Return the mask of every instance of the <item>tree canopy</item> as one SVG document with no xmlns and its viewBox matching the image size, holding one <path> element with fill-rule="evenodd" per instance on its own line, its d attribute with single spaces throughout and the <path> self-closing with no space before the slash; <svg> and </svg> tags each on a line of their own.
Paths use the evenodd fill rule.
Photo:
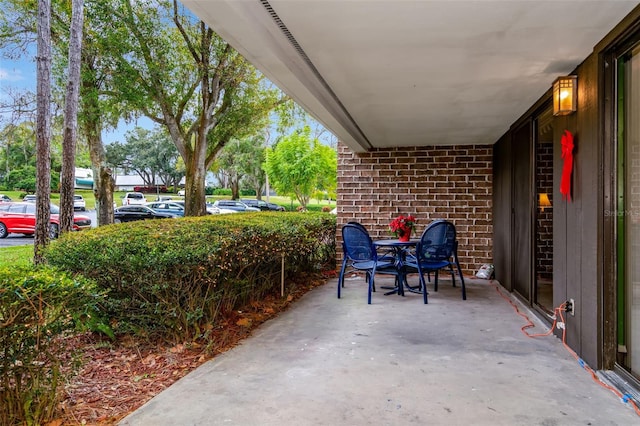
<svg viewBox="0 0 640 426">
<path fill-rule="evenodd" d="M 152 130 L 136 127 L 125 135 L 126 143 L 115 142 L 105 147 L 108 163 L 114 167 L 123 170 L 127 173 L 133 171 L 143 179 L 145 185 L 152 186 L 159 182 L 166 186 L 177 186 L 184 175 L 184 165 L 175 146 L 164 130 L 158 127 Z"/>
<path fill-rule="evenodd" d="M 335 189 L 337 168 L 337 154 L 332 148 L 322 144 L 316 139 L 312 139 L 310 127 L 305 127 L 282 139 L 272 148 L 266 149 L 266 160 L 264 166 L 271 183 L 278 193 L 294 195 L 302 206 L 305 208 L 316 189 L 330 191 Z"/>
<path fill-rule="evenodd" d="M 101 36 L 115 41 L 108 53 L 114 71 L 112 75 L 114 96 L 119 96 L 126 108 L 137 111 L 166 128 L 168 133 L 184 161 L 186 170 L 186 193 L 185 214 L 190 215 L 205 215 L 205 176 L 219 151 L 232 139 L 242 139 L 256 133 L 267 125 L 270 111 L 285 99 L 282 93 L 266 81 L 263 76 L 227 43 L 217 36 L 209 26 L 192 15 L 175 0 L 169 1 L 157 0 L 153 9 L 145 2 L 129 0 L 112 0 L 100 4 L 105 8 L 104 15 L 117 25 L 102 28 Z"/>
<path fill-rule="evenodd" d="M 265 173 L 261 166 L 264 161 L 264 152 L 265 150 L 263 137 L 255 136 L 251 138 L 235 139 L 228 143 L 221 151 L 218 160 L 216 161 L 218 173 L 224 175 L 226 182 L 232 190 L 232 199 L 239 199 L 241 185 L 254 189 L 259 199 L 265 184 Z"/>
<path fill-rule="evenodd" d="M 85 0 L 85 21 L 82 44 L 82 76 L 80 96 L 80 128 L 89 145 L 100 204 L 108 209 L 112 181 L 111 170 L 107 167 L 101 133 L 105 126 L 113 125 L 120 119 L 130 120 L 143 115 L 166 129 L 184 162 L 186 177 L 186 214 L 191 215 L 205 215 L 205 176 L 221 148 L 231 140 L 249 137 L 268 126 L 270 111 L 290 103 L 287 98 L 205 23 L 201 21 L 175 0 Z M 18 43 L 29 39 L 35 28 L 35 5 L 33 1 L 6 0 L 12 9 L 2 10 L 2 33 Z M 54 0 L 52 39 L 54 50 L 54 70 L 65 69 L 68 32 L 71 15 L 67 1 Z M 108 218 L 99 213 L 100 223 L 108 223 Z M 12 28 L 12 22 L 21 24 L 19 28 Z"/>
</svg>

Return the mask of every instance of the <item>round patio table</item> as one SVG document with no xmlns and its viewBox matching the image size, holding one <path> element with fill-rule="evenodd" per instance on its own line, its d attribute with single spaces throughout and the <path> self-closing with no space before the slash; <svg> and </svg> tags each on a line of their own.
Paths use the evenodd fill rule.
<svg viewBox="0 0 640 426">
<path fill-rule="evenodd" d="M 393 287 L 381 287 L 387 289 L 393 290 L 384 294 L 386 295 L 396 293 L 399 295 L 404 296 L 404 292 L 405 286 L 409 291 L 422 293 L 414 287 L 409 286 L 406 277 L 404 269 L 404 263 L 406 259 L 407 249 L 414 247 L 421 240 L 417 239 L 412 239 L 408 241 L 402 241 L 398 239 L 382 239 L 373 241 L 374 246 L 379 247 L 391 248 L 394 254 L 395 260 L 394 264 L 398 272 L 398 278 L 397 285 Z"/>
</svg>

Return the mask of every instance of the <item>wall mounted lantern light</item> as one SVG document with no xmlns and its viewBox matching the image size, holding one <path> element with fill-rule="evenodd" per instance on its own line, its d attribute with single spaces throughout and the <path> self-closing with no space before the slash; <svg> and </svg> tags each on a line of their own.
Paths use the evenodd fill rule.
<svg viewBox="0 0 640 426">
<path fill-rule="evenodd" d="M 550 201 L 547 193 L 540 193 L 539 196 L 539 205 L 542 212 L 546 208 L 551 207 L 551 203 Z"/>
<path fill-rule="evenodd" d="M 556 79 L 553 84 L 553 115 L 556 116 L 567 115 L 576 111 L 577 107 L 577 76 L 572 75 L 568 76 L 561 76 Z"/>
</svg>

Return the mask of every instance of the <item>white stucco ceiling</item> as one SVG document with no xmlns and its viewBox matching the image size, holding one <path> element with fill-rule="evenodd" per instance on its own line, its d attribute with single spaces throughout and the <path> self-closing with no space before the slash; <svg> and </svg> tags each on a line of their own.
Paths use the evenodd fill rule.
<svg viewBox="0 0 640 426">
<path fill-rule="evenodd" d="M 637 1 L 613 0 L 553 0 L 275 0 L 184 0 L 182 2 L 355 152 L 377 147 L 469 144 L 492 144 L 538 99 L 547 91 L 557 76 L 568 74 L 588 56 L 599 41 L 637 5 Z"/>
</svg>

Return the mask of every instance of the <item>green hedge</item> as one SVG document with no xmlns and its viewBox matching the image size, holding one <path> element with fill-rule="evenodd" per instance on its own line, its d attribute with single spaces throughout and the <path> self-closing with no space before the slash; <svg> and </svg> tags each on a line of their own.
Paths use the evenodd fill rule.
<svg viewBox="0 0 640 426">
<path fill-rule="evenodd" d="M 0 267 L 0 425 L 40 425 L 52 420 L 59 396 L 58 387 L 65 384 L 60 371 L 64 348 L 59 341 L 65 333 L 77 328 L 80 323 L 96 326 L 100 324 L 97 307 L 102 298 L 93 283 L 84 279 L 73 279 L 64 273 L 45 267 L 22 266 L 18 267 Z"/>
<path fill-rule="evenodd" d="M 45 254 L 48 262 L 72 273 L 78 273 L 95 280 L 98 285 L 109 292 L 108 312 L 117 332 L 135 332 L 161 336 L 167 339 L 178 341 L 207 337 L 206 331 L 214 326 L 219 312 L 235 308 L 260 299 L 266 294 L 280 293 L 281 260 L 284 253 L 286 278 L 325 268 L 335 268 L 335 216 L 326 214 L 304 213 L 261 212 L 248 214 L 222 215 L 124 223 L 66 235 L 50 244 Z"/>
<path fill-rule="evenodd" d="M 228 188 L 217 188 L 213 190 L 211 195 L 224 196 L 231 196 L 232 194 L 232 190 Z"/>
</svg>

